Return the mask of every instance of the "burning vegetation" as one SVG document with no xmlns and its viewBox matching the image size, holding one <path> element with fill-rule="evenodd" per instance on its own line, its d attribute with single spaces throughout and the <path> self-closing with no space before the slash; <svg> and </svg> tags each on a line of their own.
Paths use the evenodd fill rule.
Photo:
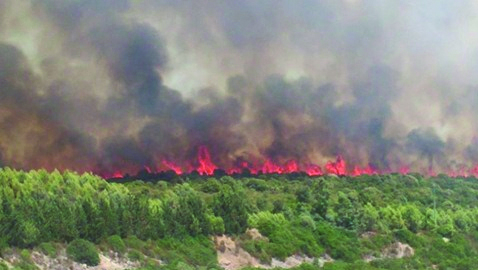
<svg viewBox="0 0 478 270">
<path fill-rule="evenodd" d="M 405 174 L 409 173 L 409 167 L 401 167 L 394 171 L 390 170 L 382 170 L 375 168 L 371 165 L 364 167 L 354 166 L 352 170 L 348 170 L 346 162 L 341 156 L 337 156 L 336 161 L 329 161 L 325 164 L 323 170 L 319 165 L 313 164 L 300 164 L 294 159 L 288 161 L 282 164 L 275 163 L 268 158 L 264 163 L 253 164 L 245 161 L 239 162 L 237 166 L 228 168 L 220 168 L 212 161 L 211 156 L 207 147 L 201 146 L 196 160 L 186 165 L 181 165 L 167 160 L 163 160 L 159 167 L 152 167 L 146 166 L 135 175 L 134 178 L 154 178 L 158 173 L 162 177 L 172 177 L 181 175 L 192 174 L 207 176 L 241 175 L 248 176 L 266 174 L 304 174 L 310 176 L 319 176 L 329 174 L 341 176 L 353 176 L 383 174 L 394 173 Z M 451 171 L 447 172 L 450 177 L 464 177 L 473 176 L 478 177 L 478 166 L 470 169 L 463 168 L 458 171 Z M 129 178 L 130 174 L 124 174 L 120 171 L 114 171 L 116 172 L 103 174 L 102 176 L 109 179 L 120 178 Z M 423 173 L 431 176 L 436 175 L 431 166 L 428 171 Z"/>
<path fill-rule="evenodd" d="M 394 16 L 378 3 L 365 4 L 360 1 L 314 1 L 307 4 L 246 1 L 222 3 L 195 1 L 186 5 L 172 1 L 130 1 L 126 0 L 86 1 L 47 0 L 43 1 L 19 1 L 7 0 L 0 3 L 0 165 L 23 169 L 33 169 L 89 171 L 110 178 L 145 170 L 150 173 L 172 171 L 176 174 L 197 173 L 208 176 L 219 170 L 225 173 L 276 174 L 302 172 L 312 176 L 325 174 L 348 175 L 419 172 L 432 175 L 440 173 L 465 176 L 478 174 L 478 158 L 476 88 L 476 66 L 468 54 L 458 57 L 445 42 L 438 42 L 432 32 L 446 39 L 462 41 L 453 44 L 470 44 L 466 32 L 458 34 L 440 23 L 446 21 L 458 28 L 474 24 L 474 17 L 465 15 L 440 18 L 420 15 L 429 11 L 420 4 Z M 444 10 L 471 10 L 466 4 L 457 4 Z M 434 44 L 434 50 L 423 52 L 427 44 Z M 424 26 L 420 31 L 409 22 Z"/>
</svg>

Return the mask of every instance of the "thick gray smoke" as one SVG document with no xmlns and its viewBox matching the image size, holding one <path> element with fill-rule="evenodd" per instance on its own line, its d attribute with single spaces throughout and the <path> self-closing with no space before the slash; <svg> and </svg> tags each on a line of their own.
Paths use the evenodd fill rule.
<svg viewBox="0 0 478 270">
<path fill-rule="evenodd" d="M 20 168 L 68 169 L 106 173 L 119 170 L 132 173 L 144 166 L 161 170 L 164 159 L 187 166 L 194 159 L 200 146 L 208 147 L 216 164 L 226 168 L 242 160 L 261 163 L 268 158 L 280 164 L 294 158 L 302 163 L 324 163 L 341 154 L 349 164 L 392 170 L 408 165 L 414 170 L 444 171 L 478 163 L 477 80 L 478 41 L 474 39 L 477 20 L 478 5 L 472 1 L 406 1 L 394 2 L 351 0 L 210 1 L 128 0 L 2 0 L 0 4 L 0 164 Z"/>
</svg>

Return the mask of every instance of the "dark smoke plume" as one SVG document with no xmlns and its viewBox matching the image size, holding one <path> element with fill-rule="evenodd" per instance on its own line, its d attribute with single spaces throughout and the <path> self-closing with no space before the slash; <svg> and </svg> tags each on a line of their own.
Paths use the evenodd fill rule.
<svg viewBox="0 0 478 270">
<path fill-rule="evenodd" d="M 197 152 L 202 145 L 209 148 L 214 163 L 225 168 L 244 160 L 258 164 L 267 160 L 283 164 L 292 158 L 303 164 L 312 163 L 323 164 L 341 154 L 349 165 L 369 166 L 387 171 L 410 165 L 412 170 L 430 169 L 440 171 L 459 166 L 473 167 L 478 161 L 476 88 L 478 84 L 476 59 L 478 44 L 473 38 L 478 22 L 474 19 L 478 6 L 472 1 L 447 2 L 437 1 L 384 3 L 375 0 L 271 1 L 198 1 L 66 0 L 23 1 L 5 0 L 0 2 L 0 165 L 22 168 L 68 169 L 106 173 L 120 171 L 132 173 L 144 168 L 162 169 L 165 160 L 186 166 L 195 166 Z"/>
<path fill-rule="evenodd" d="M 444 154 L 445 143 L 440 139 L 433 129 L 414 129 L 408 134 L 407 139 L 407 145 L 410 150 L 419 153 L 420 156 L 426 158 L 428 161 L 428 166 L 429 170 L 433 170 L 433 164 L 434 158 L 438 158 Z"/>
</svg>

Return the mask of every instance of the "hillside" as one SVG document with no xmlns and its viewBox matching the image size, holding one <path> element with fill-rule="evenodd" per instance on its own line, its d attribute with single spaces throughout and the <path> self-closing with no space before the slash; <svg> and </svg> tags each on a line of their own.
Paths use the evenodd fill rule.
<svg viewBox="0 0 478 270">
<path fill-rule="evenodd" d="M 234 269 L 248 265 L 262 267 L 296 267 L 293 269 L 474 269 L 478 262 L 478 178 L 451 178 L 444 175 L 428 178 L 415 174 L 365 175 L 357 177 L 282 175 L 263 175 L 251 178 L 184 176 L 168 180 L 132 181 L 125 183 L 112 183 L 90 174 L 65 173 L 40 171 L 21 172 L 5 168 L 0 170 L 0 239 L 2 262 L 0 269 L 52 269 L 56 267 L 81 267 L 72 269 L 187 269 Z M 101 262 L 101 268 L 91 268 Z"/>
</svg>

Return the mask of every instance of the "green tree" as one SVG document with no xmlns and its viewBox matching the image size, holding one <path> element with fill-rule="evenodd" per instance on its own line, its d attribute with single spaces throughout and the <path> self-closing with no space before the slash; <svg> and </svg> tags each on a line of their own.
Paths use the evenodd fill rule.
<svg viewBox="0 0 478 270">
<path fill-rule="evenodd" d="M 216 216 L 222 217 L 225 227 L 225 232 L 229 234 L 234 234 L 244 232 L 247 226 L 248 215 L 251 210 L 251 207 L 244 189 L 240 184 L 234 181 L 230 181 L 220 187 L 221 188 L 214 198 L 213 209 Z"/>
<path fill-rule="evenodd" d="M 359 227 L 361 231 L 374 231 L 378 230 L 381 226 L 380 225 L 380 216 L 378 211 L 371 203 L 367 203 L 363 208 L 361 215 L 360 223 Z"/>
<path fill-rule="evenodd" d="M 417 232 L 421 229 L 423 228 L 424 220 L 424 216 L 416 205 L 412 204 L 407 204 L 401 207 L 400 208 L 401 214 L 405 223 L 405 226 L 411 231 L 416 233 Z"/>
<path fill-rule="evenodd" d="M 86 264 L 89 266 L 95 266 L 99 264 L 100 260 L 98 252 L 94 244 L 86 240 L 80 239 L 76 239 L 69 244 L 66 250 L 68 255 L 73 261 Z"/>
<path fill-rule="evenodd" d="M 386 207 L 380 208 L 379 212 L 384 224 L 389 230 L 395 230 L 404 228 L 405 224 L 400 211 L 399 209 L 390 205 Z"/>
</svg>

